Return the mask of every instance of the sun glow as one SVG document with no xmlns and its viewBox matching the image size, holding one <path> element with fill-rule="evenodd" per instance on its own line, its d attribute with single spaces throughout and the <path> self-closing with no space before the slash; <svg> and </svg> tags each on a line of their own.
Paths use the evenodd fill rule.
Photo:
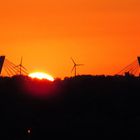
<svg viewBox="0 0 140 140">
<path fill-rule="evenodd" d="M 54 81 L 54 78 L 50 75 L 46 73 L 42 72 L 33 72 L 35 73 L 31 73 L 30 72 L 29 77 L 39 79 L 40 80 L 45 79 L 50 81 Z"/>
</svg>

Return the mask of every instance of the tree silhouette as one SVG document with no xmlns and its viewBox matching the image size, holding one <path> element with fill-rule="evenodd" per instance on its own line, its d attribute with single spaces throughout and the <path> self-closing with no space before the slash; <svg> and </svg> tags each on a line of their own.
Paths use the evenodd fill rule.
<svg viewBox="0 0 140 140">
<path fill-rule="evenodd" d="M 31 131 L 30 139 L 41 139 L 50 137 L 57 137 L 66 135 L 67 137 L 72 136 L 90 136 L 93 138 L 103 138 L 112 136 L 118 138 L 120 138 L 122 135 L 126 137 L 134 137 L 138 136 L 139 132 L 140 118 L 140 93 L 139 95 L 140 87 L 140 81 L 139 77 L 110 76 L 106 76 L 102 75 L 100 76 L 82 75 L 84 76 L 79 76 L 67 78 L 63 80 L 58 79 L 53 82 L 50 82 L 46 80 L 39 81 L 36 79 L 32 79 L 28 77 L 22 76 L 15 76 L 11 78 L 0 78 L 0 109 L 1 113 L 0 118 L 0 123 L 1 133 L 5 139 L 19 139 L 21 140 L 28 139 L 29 134 L 27 133 L 30 128 Z"/>
</svg>

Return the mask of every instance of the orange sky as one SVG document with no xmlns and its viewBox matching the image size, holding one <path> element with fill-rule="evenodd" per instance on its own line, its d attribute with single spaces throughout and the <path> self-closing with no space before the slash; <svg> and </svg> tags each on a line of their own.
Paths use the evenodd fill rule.
<svg viewBox="0 0 140 140">
<path fill-rule="evenodd" d="M 140 0 L 25 0 L 21 1 L 17 0 L 6 0 L 1 2 L 0 7 L 0 55 L 6 55 L 8 59 L 17 64 L 18 64 L 22 55 L 24 59 L 24 64 L 30 72 L 35 71 L 44 71 L 51 74 L 55 77 L 71 76 L 72 63 L 69 57 L 73 57 L 78 63 L 82 63 L 86 64 L 78 69 L 78 74 L 114 74 L 121 70 L 125 66 L 133 61 L 140 53 Z"/>
</svg>

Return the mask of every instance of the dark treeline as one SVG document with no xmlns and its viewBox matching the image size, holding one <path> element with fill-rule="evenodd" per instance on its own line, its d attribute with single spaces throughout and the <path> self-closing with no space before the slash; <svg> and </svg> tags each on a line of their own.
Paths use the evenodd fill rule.
<svg viewBox="0 0 140 140">
<path fill-rule="evenodd" d="M 140 77 L 106 76 L 93 76 L 88 75 L 84 76 L 79 76 L 71 78 L 65 78 L 64 80 L 56 79 L 53 83 L 45 80 L 40 81 L 31 79 L 29 77 L 17 76 L 10 78 L 0 78 L 0 133 L 4 140 L 26 140 L 30 139 L 34 140 L 45 139 L 52 137 L 57 137 L 62 136 L 66 138 L 77 136 L 89 136 L 93 138 L 101 138 L 110 137 L 119 139 L 123 137 L 125 138 L 133 138 L 137 137 L 140 132 Z M 31 131 L 31 135 L 27 133 L 28 129 L 32 130 Z"/>
</svg>

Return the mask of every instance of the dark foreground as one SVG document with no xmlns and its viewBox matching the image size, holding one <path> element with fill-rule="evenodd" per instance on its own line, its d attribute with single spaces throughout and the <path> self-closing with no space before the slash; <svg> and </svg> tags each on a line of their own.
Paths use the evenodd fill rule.
<svg viewBox="0 0 140 140">
<path fill-rule="evenodd" d="M 139 136 L 140 130 L 140 78 L 114 76 L 116 77 L 92 76 L 81 76 L 74 78 L 67 78 L 64 80 L 60 80 L 58 79 L 52 83 L 47 81 L 32 80 L 26 77 L 0 78 L 0 131 L 1 139 L 5 140 L 9 139 L 10 140 L 46 140 L 51 137 L 52 138 L 57 138 L 63 137 L 67 139 L 71 137 L 79 136 L 79 138 L 83 136 L 89 136 L 96 139 L 110 137 L 113 139 L 118 139 L 122 138 L 127 139 L 134 139 Z M 27 133 L 29 129 L 31 132 Z"/>
</svg>

